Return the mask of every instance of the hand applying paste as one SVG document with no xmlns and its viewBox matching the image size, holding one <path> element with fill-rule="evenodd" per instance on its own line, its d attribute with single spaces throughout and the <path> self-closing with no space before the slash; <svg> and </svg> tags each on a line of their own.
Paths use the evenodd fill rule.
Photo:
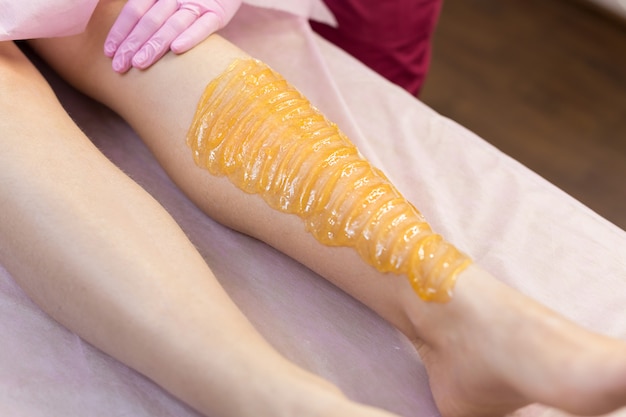
<svg viewBox="0 0 626 417">
<path fill-rule="evenodd" d="M 354 248 L 362 259 L 378 270 L 406 276 L 417 294 L 424 300 L 444 302 L 450 299 L 457 275 L 470 264 L 471 260 L 433 231 L 418 210 L 402 196 L 381 171 L 373 167 L 335 125 L 330 122 L 278 74 L 257 60 L 237 60 L 221 75 L 208 85 L 200 101 L 187 138 L 196 163 L 214 175 L 225 176 L 242 191 L 259 195 L 274 209 L 299 216 L 310 233 L 321 243 L 330 246 L 344 246 Z"/>
<path fill-rule="evenodd" d="M 124 7 L 109 33 L 104 46 L 105 55 L 113 59 L 112 67 L 115 71 L 123 73 L 134 67 L 141 69 L 148 68 L 171 49 L 175 53 L 179 54 L 187 51 L 218 30 L 224 27 L 232 18 L 241 5 L 241 0 L 129 0 Z"/>
</svg>

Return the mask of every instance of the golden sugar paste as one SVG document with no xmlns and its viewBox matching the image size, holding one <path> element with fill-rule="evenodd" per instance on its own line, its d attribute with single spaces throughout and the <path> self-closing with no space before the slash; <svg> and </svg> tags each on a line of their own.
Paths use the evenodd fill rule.
<svg viewBox="0 0 626 417">
<path fill-rule="evenodd" d="M 446 301 L 450 298 L 458 274 L 471 263 L 469 258 L 432 231 L 419 211 L 401 195 L 381 171 L 373 167 L 339 129 L 311 105 L 309 101 L 278 74 L 258 60 L 236 60 L 222 75 L 208 85 L 200 101 L 187 139 L 197 164 L 217 176 L 226 176 L 243 191 L 260 195 L 273 209 L 301 216 L 307 229 L 324 245 L 354 247 L 363 259 L 380 271 L 406 275 L 417 294 L 425 300 Z"/>
</svg>

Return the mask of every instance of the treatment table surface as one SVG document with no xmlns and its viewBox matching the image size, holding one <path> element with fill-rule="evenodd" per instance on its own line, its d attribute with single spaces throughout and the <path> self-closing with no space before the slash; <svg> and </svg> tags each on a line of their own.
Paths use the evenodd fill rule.
<svg viewBox="0 0 626 417">
<path fill-rule="evenodd" d="M 255 0 L 256 6 L 245 4 L 222 35 L 283 74 L 354 141 L 364 155 L 381 168 L 436 229 L 501 280 L 594 331 L 626 340 L 626 233 L 461 126 L 440 115 L 333 46 L 318 38 L 310 29 L 307 18 L 312 8 L 280 10 L 275 1 Z M 111 111 L 82 96 L 44 69 L 65 107 L 94 143 L 114 162 L 159 200 L 182 226 L 233 299 L 270 343 L 291 360 L 338 385 L 350 398 L 410 417 L 439 416 L 430 394 L 426 372 L 410 342 L 370 310 L 305 267 L 264 244 L 219 225 L 200 211 L 175 187 L 128 125 Z M 0 415 L 20 417 L 78 416 L 193 417 L 196 413 L 132 370 L 89 345 L 47 316 L 26 296 L 0 264 Z M 522 416 L 554 416 L 562 414 L 539 406 L 530 406 L 515 414 Z"/>
</svg>

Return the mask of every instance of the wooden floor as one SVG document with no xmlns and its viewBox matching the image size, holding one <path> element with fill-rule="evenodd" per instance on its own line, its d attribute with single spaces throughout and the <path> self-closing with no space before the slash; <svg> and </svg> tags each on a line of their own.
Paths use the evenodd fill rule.
<svg viewBox="0 0 626 417">
<path fill-rule="evenodd" d="M 626 22 L 610 18 L 573 0 L 445 0 L 435 39 L 431 71 L 420 98 L 437 111 L 461 123 L 622 228 L 626 230 Z"/>
</svg>

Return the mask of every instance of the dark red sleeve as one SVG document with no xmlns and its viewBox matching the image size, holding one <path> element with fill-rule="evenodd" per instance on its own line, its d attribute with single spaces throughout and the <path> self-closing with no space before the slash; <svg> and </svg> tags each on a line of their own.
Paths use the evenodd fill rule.
<svg viewBox="0 0 626 417">
<path fill-rule="evenodd" d="M 432 39 L 443 0 L 324 0 L 335 16 L 338 22 L 337 28 L 316 22 L 311 22 L 313 29 L 323 37 L 342 48 L 388 79 L 414 94 L 418 94 L 423 82 L 429 66 Z"/>
</svg>

